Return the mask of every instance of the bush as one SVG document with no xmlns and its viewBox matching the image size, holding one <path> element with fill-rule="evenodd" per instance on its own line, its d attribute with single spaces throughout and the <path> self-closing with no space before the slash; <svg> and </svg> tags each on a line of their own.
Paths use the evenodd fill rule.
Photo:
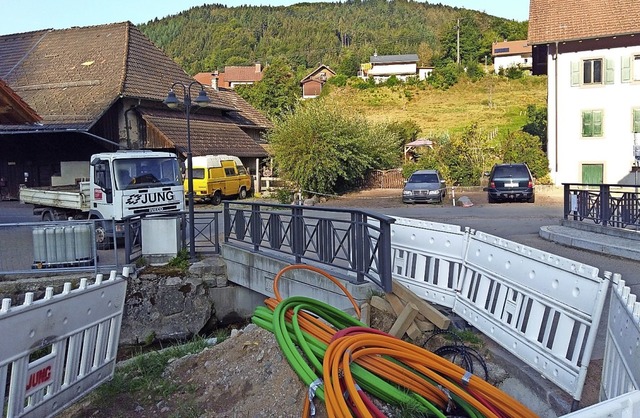
<svg viewBox="0 0 640 418">
<path fill-rule="evenodd" d="M 506 163 L 511 162 L 526 162 L 535 178 L 542 179 L 549 173 L 549 165 L 547 156 L 542 149 L 540 138 L 534 136 L 522 131 L 517 131 L 508 135 L 502 143 L 502 161 Z"/>
<path fill-rule="evenodd" d="M 402 144 L 398 135 L 386 125 L 371 125 L 364 118 L 351 113 L 347 113 L 322 99 L 303 102 L 296 111 L 279 120 L 267 137 L 273 148 L 276 165 L 282 177 L 307 192 L 330 194 L 351 189 L 359 184 L 369 169 L 383 169 L 396 166 L 401 155 L 400 151 Z"/>
<path fill-rule="evenodd" d="M 450 63 L 443 67 L 435 68 L 427 80 L 429 84 L 438 89 L 445 90 L 458 83 L 460 71 L 458 67 L 455 63 Z"/>
<path fill-rule="evenodd" d="M 349 77 L 343 74 L 339 74 L 332 77 L 327 80 L 327 84 L 332 85 L 339 87 L 344 87 L 347 85 L 347 81 Z"/>
<path fill-rule="evenodd" d="M 524 74 L 524 71 L 518 66 L 509 66 L 504 72 L 505 76 L 510 79 L 518 79 L 523 78 Z"/>
</svg>

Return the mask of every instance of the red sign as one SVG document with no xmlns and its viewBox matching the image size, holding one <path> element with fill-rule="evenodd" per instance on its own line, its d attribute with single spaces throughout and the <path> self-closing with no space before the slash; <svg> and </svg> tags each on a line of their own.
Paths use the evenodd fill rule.
<svg viewBox="0 0 640 418">
<path fill-rule="evenodd" d="M 52 364 L 45 364 L 43 367 L 30 373 L 27 380 L 27 384 L 26 388 L 27 394 L 31 393 L 41 387 L 45 386 L 51 382 L 52 376 Z"/>
<path fill-rule="evenodd" d="M 101 189 L 96 188 L 95 190 L 94 188 L 94 200 L 102 200 L 103 196 L 103 193 Z"/>
</svg>

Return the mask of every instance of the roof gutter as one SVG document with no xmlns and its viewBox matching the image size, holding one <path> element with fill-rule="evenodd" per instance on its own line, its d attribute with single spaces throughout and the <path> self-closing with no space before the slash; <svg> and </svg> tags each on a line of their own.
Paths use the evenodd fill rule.
<svg viewBox="0 0 640 418">
<path fill-rule="evenodd" d="M 571 42 L 576 42 L 590 40 L 597 40 L 605 38 L 614 38 L 624 36 L 629 36 L 636 35 L 640 32 L 636 31 L 634 32 L 628 32 L 612 34 L 604 34 L 595 36 L 581 37 L 563 39 L 531 40 L 527 42 L 531 45 L 552 44 Z"/>
<path fill-rule="evenodd" d="M 82 129 L 43 129 L 41 130 L 33 130 L 11 131 L 4 131 L 0 130 L 0 135 L 16 135 L 39 134 L 62 133 L 79 133 L 90 137 L 99 141 L 100 142 L 104 142 L 112 146 L 119 148 L 127 148 L 123 147 L 119 144 L 94 134 Z"/>
</svg>

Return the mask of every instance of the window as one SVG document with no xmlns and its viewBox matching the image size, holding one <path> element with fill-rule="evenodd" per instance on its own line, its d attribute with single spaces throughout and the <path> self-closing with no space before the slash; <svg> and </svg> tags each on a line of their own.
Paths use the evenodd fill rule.
<svg viewBox="0 0 640 418">
<path fill-rule="evenodd" d="M 632 132 L 636 133 L 640 132 L 640 108 L 634 108 L 632 114 L 633 121 L 632 126 Z"/>
<path fill-rule="evenodd" d="M 571 63 L 571 86 L 577 86 L 584 85 L 613 84 L 615 72 L 614 61 L 609 59 L 605 60 L 601 58 L 595 59 L 588 59 Z"/>
<path fill-rule="evenodd" d="M 640 81 L 640 55 L 636 56 L 630 56 L 622 57 L 621 68 L 621 76 L 622 82 Z"/>
<path fill-rule="evenodd" d="M 602 110 L 593 110 L 589 111 L 582 111 L 582 137 L 600 137 L 603 135 L 602 122 Z"/>
<path fill-rule="evenodd" d="M 598 84 L 602 83 L 602 59 L 593 59 L 589 60 L 583 60 L 583 84 Z"/>
</svg>

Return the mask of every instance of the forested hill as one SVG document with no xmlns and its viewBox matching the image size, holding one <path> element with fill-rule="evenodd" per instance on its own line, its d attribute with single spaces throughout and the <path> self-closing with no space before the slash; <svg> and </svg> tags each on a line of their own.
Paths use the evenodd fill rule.
<svg viewBox="0 0 640 418">
<path fill-rule="evenodd" d="M 491 58 L 491 46 L 494 41 L 526 39 L 528 23 L 499 18 L 481 12 L 435 4 L 401 0 L 349 0 L 342 3 L 302 3 L 289 6 L 250 6 L 228 7 L 221 5 L 206 5 L 189 9 L 177 15 L 151 21 L 138 26 L 153 42 L 191 74 L 218 69 L 222 71 L 225 65 L 250 65 L 257 62 L 267 64 L 277 58 L 285 58 L 294 69 L 311 69 L 322 63 L 346 75 L 353 75 L 361 62 L 368 62 L 370 56 L 376 52 L 381 55 L 418 53 L 422 65 L 435 65 L 439 61 L 456 59 L 457 22 L 460 22 L 460 55 L 463 62 L 475 61 L 484 63 L 485 57 Z"/>
</svg>

